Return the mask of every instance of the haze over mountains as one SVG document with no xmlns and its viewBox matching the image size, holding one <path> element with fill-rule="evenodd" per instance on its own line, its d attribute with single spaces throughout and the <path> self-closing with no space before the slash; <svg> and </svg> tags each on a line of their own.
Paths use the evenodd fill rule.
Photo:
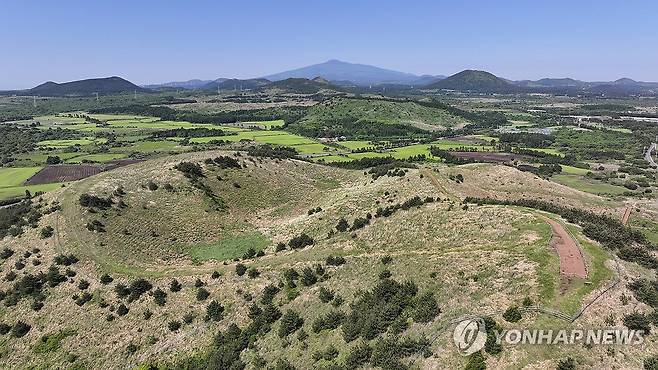
<svg viewBox="0 0 658 370">
<path fill-rule="evenodd" d="M 180 89 L 206 90 L 210 91 L 247 90 L 274 88 L 293 91 L 297 88 L 304 91 L 317 91 L 323 88 L 364 90 L 376 86 L 387 87 L 388 91 L 409 89 L 444 90 L 479 93 L 520 93 L 589 94 L 618 95 L 658 95 L 658 82 L 640 82 L 627 78 L 623 78 L 608 82 L 589 82 L 568 78 L 546 78 L 535 81 L 531 80 L 513 81 L 502 78 L 486 71 L 466 70 L 448 77 L 440 75 L 418 75 L 381 68 L 363 64 L 350 63 L 337 60 L 330 60 L 323 63 L 308 66 L 253 79 L 219 78 L 215 80 L 194 80 L 145 85 L 141 87 L 119 77 L 99 78 L 62 83 L 48 82 L 27 90 L 2 92 L 8 94 L 50 96 L 78 96 L 127 92 L 145 92 L 161 90 Z"/>
</svg>

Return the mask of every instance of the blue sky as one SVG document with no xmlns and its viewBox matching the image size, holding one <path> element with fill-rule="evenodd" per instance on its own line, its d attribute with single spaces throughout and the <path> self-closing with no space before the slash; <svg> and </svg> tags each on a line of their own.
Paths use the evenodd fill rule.
<svg viewBox="0 0 658 370">
<path fill-rule="evenodd" d="M 658 1 L 385 1 L 284 1 L 149 1 L 66 1 L 3 0 L 0 4 L 0 89 L 27 88 L 50 79 L 59 82 L 85 78 L 119 75 L 139 84 L 196 78 L 211 79 L 222 77 L 256 77 L 333 59 L 362 63 L 419 74 L 452 74 L 464 69 L 482 69 L 510 79 L 536 79 L 544 77 L 571 77 L 587 80 L 612 80 L 622 77 L 658 81 Z"/>
</svg>

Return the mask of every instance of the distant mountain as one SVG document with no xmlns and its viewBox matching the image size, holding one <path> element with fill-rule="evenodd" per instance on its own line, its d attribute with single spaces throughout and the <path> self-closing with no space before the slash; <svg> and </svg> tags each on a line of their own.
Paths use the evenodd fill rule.
<svg viewBox="0 0 658 370">
<path fill-rule="evenodd" d="M 207 80 L 194 79 L 186 81 L 169 82 L 157 84 L 142 85 L 142 87 L 150 89 L 175 88 L 190 89 L 197 89 L 209 83 L 213 82 L 213 80 Z"/>
<path fill-rule="evenodd" d="M 442 75 L 420 75 L 416 80 L 411 82 L 410 85 L 424 86 L 427 85 L 437 82 L 446 78 L 446 76 Z"/>
<path fill-rule="evenodd" d="M 562 88 L 566 87 L 583 88 L 590 85 L 590 83 L 569 78 L 545 78 L 538 80 L 534 81 L 530 80 L 516 81 L 510 81 L 511 83 L 521 87 L 536 88 Z"/>
<path fill-rule="evenodd" d="M 278 81 L 291 78 L 300 78 L 311 79 L 319 76 L 329 81 L 349 81 L 356 85 L 365 86 L 385 83 L 406 84 L 410 84 L 419 79 L 419 76 L 412 74 L 385 69 L 369 65 L 350 63 L 337 60 L 330 60 L 325 62 L 263 77 L 272 81 Z"/>
<path fill-rule="evenodd" d="M 50 81 L 28 90 L 21 91 L 22 94 L 46 96 L 82 96 L 91 95 L 97 93 L 101 95 L 135 91 L 140 92 L 146 92 L 150 91 L 119 77 L 114 76 L 112 77 L 104 78 L 88 79 L 63 83 L 57 83 Z"/>
<path fill-rule="evenodd" d="M 274 90 L 278 92 L 306 94 L 315 94 L 322 90 L 341 90 L 338 86 L 332 84 L 324 78 L 319 76 L 312 79 L 300 78 L 291 78 L 272 82 L 260 88 L 263 90 Z"/>
<path fill-rule="evenodd" d="M 488 72 L 473 70 L 466 70 L 424 87 L 426 89 L 441 89 L 454 90 L 464 92 L 481 92 L 504 93 L 517 91 L 519 88 L 503 79 L 496 76 Z"/>
<path fill-rule="evenodd" d="M 206 90 L 240 90 L 249 90 L 256 89 L 260 87 L 264 86 L 270 83 L 271 81 L 264 79 L 260 78 L 256 79 L 227 79 L 221 78 L 211 82 L 201 87 L 201 89 Z"/>
</svg>

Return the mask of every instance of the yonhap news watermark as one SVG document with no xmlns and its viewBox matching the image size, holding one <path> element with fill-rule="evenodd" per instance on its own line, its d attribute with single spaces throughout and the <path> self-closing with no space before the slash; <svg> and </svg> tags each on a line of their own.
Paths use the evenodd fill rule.
<svg viewBox="0 0 658 370">
<path fill-rule="evenodd" d="M 493 328 L 487 330 L 484 319 L 477 317 L 471 317 L 458 322 L 453 332 L 453 341 L 459 352 L 463 355 L 469 355 L 483 349 L 488 341 L 494 341 L 498 345 L 506 346 L 523 345 L 638 345 L 643 344 L 645 334 L 644 330 L 636 330 L 617 328 L 594 328 L 560 329 L 516 328 L 507 329 Z"/>
</svg>

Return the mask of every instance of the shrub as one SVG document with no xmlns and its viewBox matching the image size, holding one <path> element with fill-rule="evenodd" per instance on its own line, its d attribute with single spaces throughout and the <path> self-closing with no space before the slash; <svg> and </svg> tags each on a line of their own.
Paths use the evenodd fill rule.
<svg viewBox="0 0 658 370">
<path fill-rule="evenodd" d="M 301 328 L 303 324 L 303 320 L 298 313 L 292 310 L 288 310 L 282 315 L 280 322 L 280 326 L 278 332 L 278 336 L 282 338 L 286 337 Z"/>
<path fill-rule="evenodd" d="M 276 295 L 279 291 L 279 288 L 271 284 L 268 284 L 263 290 L 263 294 L 261 299 L 261 303 L 263 304 L 267 304 L 272 303 L 273 300 Z"/>
<path fill-rule="evenodd" d="M 353 223 L 349 230 L 351 231 L 355 231 L 362 228 L 366 226 L 370 223 L 370 220 L 368 218 L 364 218 L 358 217 L 353 221 Z"/>
<path fill-rule="evenodd" d="M 103 274 L 100 279 L 101 284 L 106 285 L 107 285 L 113 282 L 114 279 L 108 274 Z"/>
<path fill-rule="evenodd" d="M 123 298 L 129 295 L 130 293 L 130 291 L 126 285 L 122 284 L 118 284 L 114 286 L 114 291 L 119 298 Z"/>
<path fill-rule="evenodd" d="M 164 306 L 166 302 L 167 293 L 162 290 L 159 288 L 153 292 L 154 302 L 159 306 Z"/>
<path fill-rule="evenodd" d="M 309 267 L 306 267 L 302 270 L 301 281 L 304 286 L 310 286 L 316 283 L 317 281 L 317 277 L 314 271 Z"/>
<path fill-rule="evenodd" d="M 147 309 L 143 312 L 143 316 L 144 320 L 149 320 L 152 316 L 153 314 L 151 310 Z"/>
<path fill-rule="evenodd" d="M 256 255 L 256 250 L 252 247 L 251 247 L 244 253 L 243 258 L 244 259 L 251 259 L 255 257 Z"/>
<path fill-rule="evenodd" d="M 217 279 L 221 276 L 219 272 L 218 271 L 214 271 L 211 276 L 212 279 Z"/>
<path fill-rule="evenodd" d="M 130 295 L 127 301 L 132 302 L 138 300 L 143 294 L 152 289 L 152 284 L 144 279 L 137 279 L 131 283 L 129 288 L 130 292 Z"/>
<path fill-rule="evenodd" d="M 291 239 L 288 244 L 289 245 L 291 249 L 300 249 L 310 245 L 314 244 L 314 240 L 311 237 L 304 233 L 303 233 L 298 236 Z"/>
<path fill-rule="evenodd" d="M 220 321 L 223 317 L 224 307 L 218 302 L 214 300 L 210 302 L 206 308 L 206 313 L 205 320 Z"/>
<path fill-rule="evenodd" d="M 387 264 L 391 263 L 393 260 L 391 256 L 390 255 L 386 255 L 381 258 L 381 263 L 386 265 Z"/>
<path fill-rule="evenodd" d="M 254 267 L 253 267 L 248 270 L 247 274 L 249 278 L 253 279 L 259 276 L 260 274 L 260 272 Z"/>
<path fill-rule="evenodd" d="M 387 279 L 391 278 L 392 274 L 389 270 L 382 270 L 379 275 L 379 279 Z"/>
<path fill-rule="evenodd" d="M 333 300 L 334 298 L 334 292 L 324 287 L 321 287 L 319 291 L 319 298 L 323 303 L 327 303 Z"/>
<path fill-rule="evenodd" d="M 195 281 L 194 287 L 195 286 L 197 288 L 204 286 L 205 284 L 201 279 L 197 278 Z"/>
<path fill-rule="evenodd" d="M 440 312 L 437 301 L 432 292 L 428 292 L 419 296 L 414 304 L 414 309 L 412 313 L 412 317 L 415 322 L 422 323 L 427 323 L 433 320 Z"/>
<path fill-rule="evenodd" d="M 129 310 L 123 303 L 119 305 L 116 311 L 117 315 L 122 316 L 126 315 L 129 311 Z"/>
<path fill-rule="evenodd" d="M 186 324 L 190 324 L 194 321 L 195 317 L 196 317 L 194 313 L 188 313 L 183 316 L 183 322 Z"/>
<path fill-rule="evenodd" d="M 522 319 L 521 313 L 518 307 L 519 306 L 510 306 L 503 314 L 503 318 L 507 321 L 511 323 L 517 322 Z"/>
<path fill-rule="evenodd" d="M 83 290 L 87 289 L 90 285 L 91 284 L 87 281 L 83 279 L 81 279 L 78 284 L 78 289 Z"/>
<path fill-rule="evenodd" d="M 196 298 L 198 301 L 202 301 L 207 299 L 210 295 L 210 293 L 204 288 L 202 287 L 197 289 Z"/>
<path fill-rule="evenodd" d="M 465 367 L 465 370 L 485 370 L 486 368 L 486 364 L 484 356 L 481 352 L 481 350 L 470 355 L 467 363 Z"/>
<path fill-rule="evenodd" d="M 79 306 L 82 306 L 88 302 L 92 300 L 93 296 L 89 293 L 88 292 L 84 292 L 81 296 L 77 297 L 77 299 L 75 299 L 75 303 Z"/>
<path fill-rule="evenodd" d="M 31 326 L 21 321 L 19 321 L 15 323 L 11 329 L 11 336 L 16 338 L 20 338 L 24 336 L 31 330 Z"/>
<path fill-rule="evenodd" d="M 95 231 L 101 233 L 106 231 L 104 224 L 98 220 L 91 220 L 93 221 L 86 223 L 86 228 L 90 231 Z"/>
<path fill-rule="evenodd" d="M 238 276 L 243 276 L 247 270 L 247 267 L 244 265 L 240 263 L 237 263 L 235 267 L 235 271 Z"/>
<path fill-rule="evenodd" d="M 61 254 L 54 257 L 54 263 L 58 265 L 69 266 L 78 262 L 79 260 L 77 257 L 72 254 L 66 255 Z"/>
<path fill-rule="evenodd" d="M 150 179 L 147 183 L 147 187 L 150 191 L 154 191 L 158 189 L 159 187 L 156 183 L 151 180 Z"/>
<path fill-rule="evenodd" d="M 113 204 L 112 198 L 103 198 L 85 193 L 80 195 L 79 200 L 79 204 L 84 207 L 88 207 L 93 208 L 91 207 L 102 209 L 104 210 L 110 208 Z"/>
<path fill-rule="evenodd" d="M 345 319 L 345 314 L 339 311 L 331 311 L 324 316 L 320 316 L 315 319 L 312 325 L 312 329 L 314 333 L 318 333 L 324 330 L 332 330 L 338 328 L 342 324 Z"/>
<path fill-rule="evenodd" d="M 182 289 L 182 285 L 175 279 L 173 279 L 170 284 L 169 288 L 171 292 L 177 292 L 181 290 Z"/>
<path fill-rule="evenodd" d="M 349 342 L 359 337 L 369 340 L 373 339 L 388 329 L 388 328 L 407 308 L 412 307 L 413 299 L 417 293 L 417 286 L 412 282 L 399 283 L 394 280 L 388 279 L 378 281 L 380 282 L 370 291 L 361 293 L 354 302 L 350 305 L 351 311 L 348 315 L 342 326 L 343 336 L 345 341 Z"/>
<path fill-rule="evenodd" d="M 286 286 L 290 288 L 294 288 L 297 286 L 295 282 L 295 280 L 299 278 L 299 275 L 296 270 L 292 269 L 293 268 L 289 268 L 284 271 L 283 277 L 284 276 Z"/>
<path fill-rule="evenodd" d="M 651 329 L 650 325 L 651 323 L 648 317 L 641 313 L 632 313 L 627 315 L 623 318 L 623 322 L 626 327 L 631 330 L 643 330 L 645 334 L 649 334 Z"/>
<path fill-rule="evenodd" d="M 5 323 L 0 323 L 0 335 L 5 335 L 10 332 L 11 328 L 12 327 Z"/>
<path fill-rule="evenodd" d="M 346 219 L 342 218 L 338 221 L 338 222 L 336 226 L 336 230 L 340 232 L 344 232 L 348 230 L 349 226 L 349 224 Z"/>
<path fill-rule="evenodd" d="M 341 256 L 331 256 L 331 255 L 327 257 L 325 261 L 326 264 L 332 266 L 339 266 L 345 264 L 346 262 L 345 258 Z"/>
<path fill-rule="evenodd" d="M 177 170 L 183 173 L 186 178 L 192 179 L 196 179 L 204 176 L 201 166 L 199 164 L 188 162 L 182 162 L 173 167 Z"/>
<path fill-rule="evenodd" d="M 369 362 L 372 354 L 372 349 L 366 342 L 361 342 L 352 348 L 348 354 L 345 359 L 345 367 L 350 370 L 354 370 L 359 368 Z"/>
<path fill-rule="evenodd" d="M 168 329 L 173 332 L 178 330 L 181 326 L 181 322 L 176 320 L 173 320 L 168 322 Z"/>
<path fill-rule="evenodd" d="M 5 247 L 0 254 L 0 258 L 5 259 L 9 258 L 10 257 L 14 254 L 14 251 L 9 248 Z"/>
<path fill-rule="evenodd" d="M 49 226 L 46 226 L 42 228 L 40 232 L 40 237 L 43 239 L 51 237 L 53 235 L 54 231 L 53 227 Z"/>
<path fill-rule="evenodd" d="M 658 356 L 651 356 L 653 357 L 646 358 L 643 363 L 643 368 L 646 370 L 658 370 Z"/>
<path fill-rule="evenodd" d="M 566 357 L 568 358 L 558 361 L 556 369 L 559 370 L 575 370 L 576 368 L 576 364 L 573 358 L 569 357 Z"/>
<path fill-rule="evenodd" d="M 275 250 L 275 252 L 279 252 L 285 250 L 286 248 L 286 244 L 281 242 L 280 242 L 276 245 Z"/>
</svg>

